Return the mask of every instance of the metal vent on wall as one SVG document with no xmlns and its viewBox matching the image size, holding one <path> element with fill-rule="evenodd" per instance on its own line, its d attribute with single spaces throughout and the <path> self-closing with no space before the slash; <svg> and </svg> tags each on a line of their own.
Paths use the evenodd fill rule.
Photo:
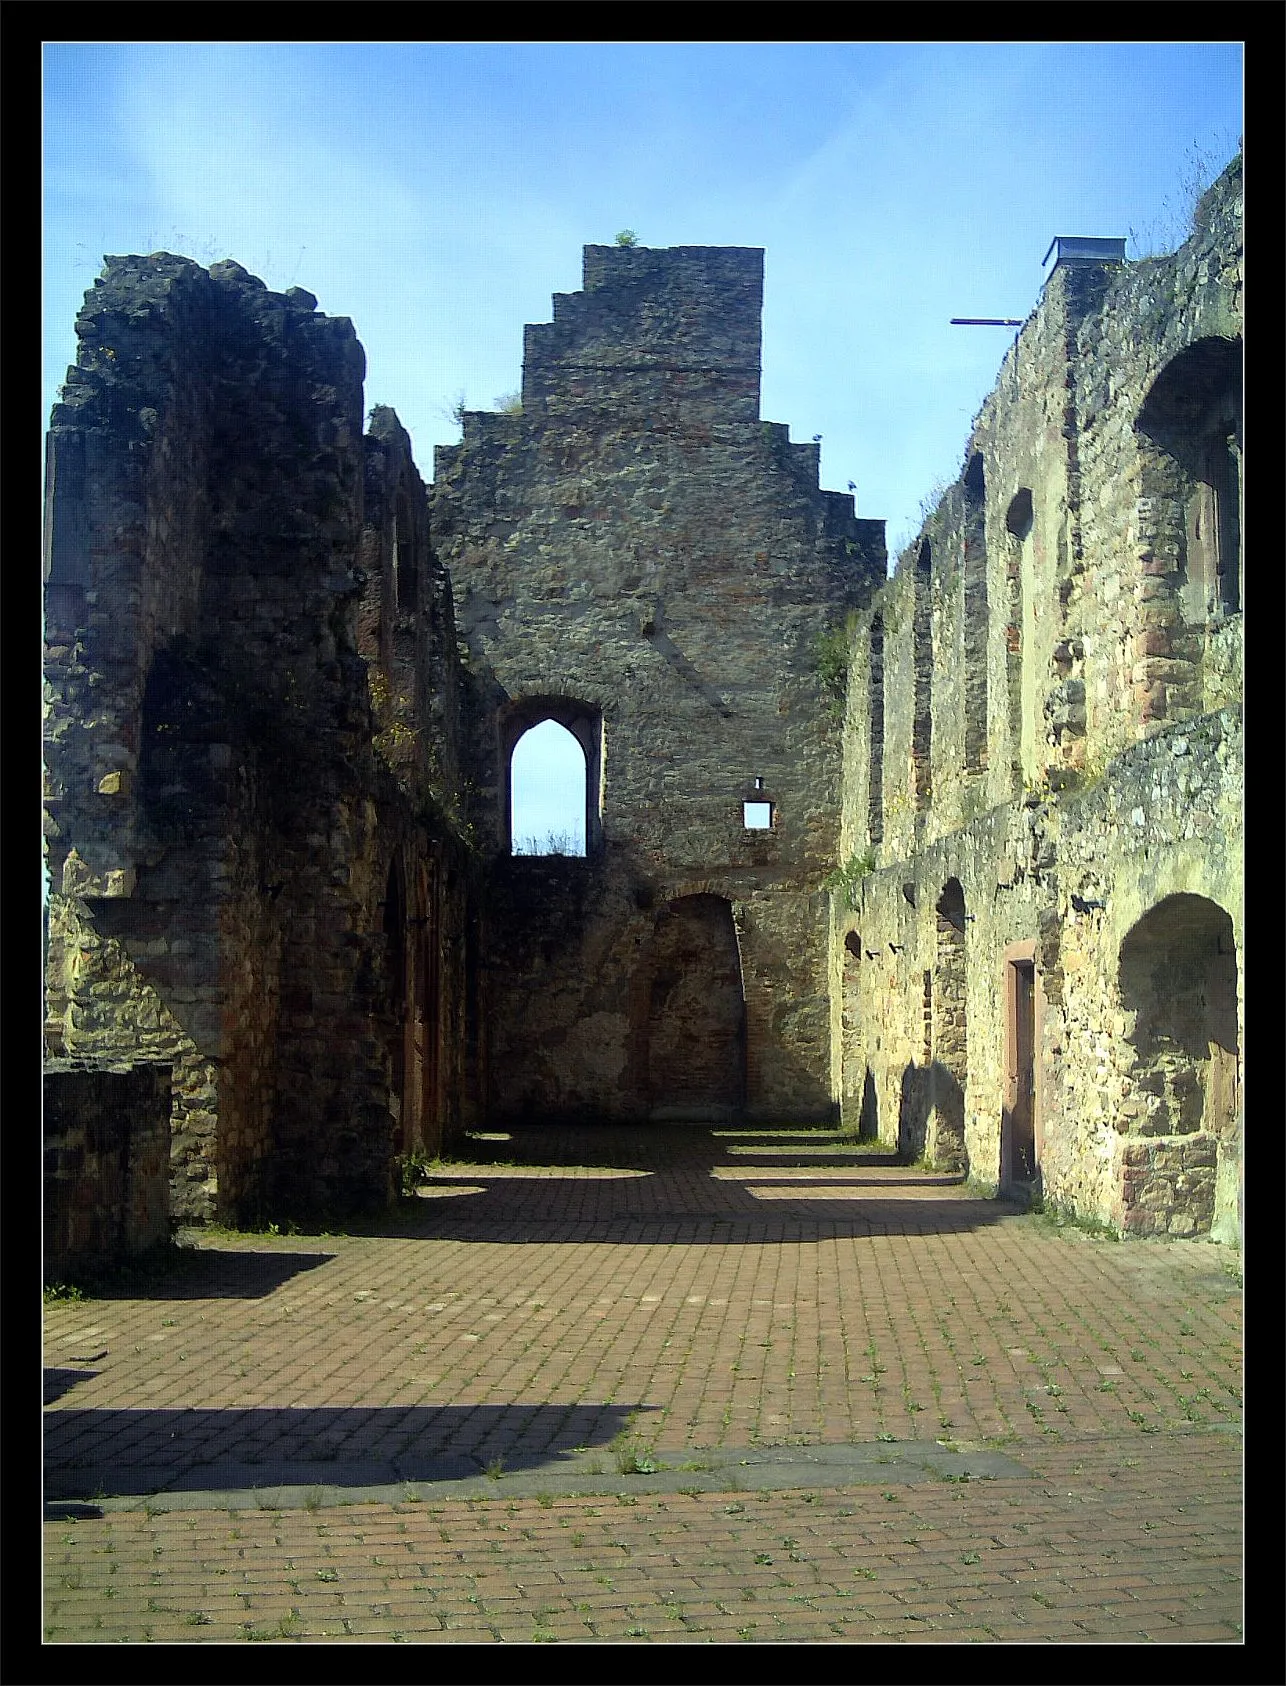
<svg viewBox="0 0 1286 1686">
<path fill-rule="evenodd" d="M 1065 264 L 1082 264 L 1125 261 L 1125 237 L 1083 237 L 1055 236 L 1042 261 L 1042 268 L 1049 260 L 1051 253 L 1056 253 L 1053 269 Z"/>
</svg>

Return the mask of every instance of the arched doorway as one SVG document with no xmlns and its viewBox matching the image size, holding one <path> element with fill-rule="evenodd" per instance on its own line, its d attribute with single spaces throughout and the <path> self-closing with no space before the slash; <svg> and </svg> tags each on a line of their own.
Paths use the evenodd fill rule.
<svg viewBox="0 0 1286 1686">
<path fill-rule="evenodd" d="M 1127 1157 L 1130 1173 L 1125 1215 L 1128 1226 L 1185 1234 L 1215 1229 L 1222 1239 L 1236 1239 L 1240 1232 L 1240 1110 L 1236 948 L 1231 917 L 1215 903 L 1198 895 L 1176 894 L 1161 901 L 1133 926 L 1121 944 L 1119 978 L 1122 1003 L 1129 1015 L 1126 1114 L 1130 1136 L 1145 1139 Z M 1146 1139 L 1168 1138 L 1154 1152 Z"/>
<path fill-rule="evenodd" d="M 407 904 L 401 861 L 394 859 L 389 870 L 383 911 L 389 1016 L 388 1044 L 390 1067 L 389 1109 L 394 1122 L 394 1151 L 399 1154 L 407 1150 L 404 1110 L 406 1087 L 407 951 Z"/>
<path fill-rule="evenodd" d="M 1037 966 L 1037 943 L 1034 939 L 1011 944 L 1006 948 L 1003 963 L 1003 997 L 1005 1013 L 1005 1088 L 1001 1120 L 999 1178 L 1001 1187 L 1035 1189 L 1039 1185 L 1043 1132 L 1040 1112 L 1039 1053 L 1042 1030 L 1042 998 Z"/>
<path fill-rule="evenodd" d="M 729 901 L 714 894 L 697 894 L 676 899 L 658 915 L 647 959 L 645 1078 L 649 1116 L 657 1120 L 725 1121 L 737 1117 L 745 1102 L 745 1011 L 739 949 Z"/>
</svg>

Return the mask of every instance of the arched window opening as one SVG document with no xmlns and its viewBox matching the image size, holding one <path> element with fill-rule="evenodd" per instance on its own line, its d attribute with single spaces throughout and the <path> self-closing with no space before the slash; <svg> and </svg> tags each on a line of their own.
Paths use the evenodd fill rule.
<svg viewBox="0 0 1286 1686">
<path fill-rule="evenodd" d="M 1006 516 L 1006 528 L 1010 535 L 1021 542 L 1029 536 L 1033 522 L 1033 498 L 1029 488 L 1020 488 L 1010 502 Z"/>
<path fill-rule="evenodd" d="M 598 855 L 603 845 L 602 801 L 604 754 L 603 714 L 595 705 L 564 696 L 544 695 L 516 699 L 503 708 L 498 723 L 504 781 L 500 792 L 502 837 L 514 857 L 585 857 Z"/>
<path fill-rule="evenodd" d="M 514 747 L 510 761 L 510 803 L 512 854 L 527 856 L 585 856 L 587 852 L 587 760 L 584 748 L 570 730 L 550 717 L 524 731 Z"/>
<path fill-rule="evenodd" d="M 1194 625 L 1240 611 L 1242 596 L 1242 481 L 1241 458 L 1242 408 L 1241 341 L 1212 337 L 1195 342 L 1173 358 L 1156 378 L 1138 415 L 1137 429 L 1178 471 L 1177 483 L 1169 497 L 1178 499 L 1174 539 L 1180 551 L 1180 586 L 1185 620 Z"/>
<path fill-rule="evenodd" d="M 963 889 L 958 879 L 952 877 L 946 883 L 936 906 L 941 928 L 944 923 L 963 934 L 966 921 L 966 910 Z"/>
</svg>

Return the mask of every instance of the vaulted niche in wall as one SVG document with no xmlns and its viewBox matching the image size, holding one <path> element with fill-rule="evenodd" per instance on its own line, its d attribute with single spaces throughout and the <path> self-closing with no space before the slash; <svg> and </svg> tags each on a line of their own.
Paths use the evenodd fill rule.
<svg viewBox="0 0 1286 1686">
<path fill-rule="evenodd" d="M 645 957 L 645 1071 L 649 1115 L 655 1119 L 722 1121 L 736 1117 L 745 1103 L 745 1011 L 739 948 L 730 902 L 710 893 L 677 898 L 659 913 Z"/>
<path fill-rule="evenodd" d="M 1200 1132 L 1214 1138 L 1217 1165 L 1225 1174 L 1216 1177 L 1214 1165 L 1202 1177 L 1200 1153 L 1183 1179 L 1199 1230 L 1209 1226 L 1212 1215 L 1227 1227 L 1237 1226 L 1239 1158 L 1239 1094 L 1236 948 L 1231 918 L 1223 908 L 1203 897 L 1182 893 L 1165 898 L 1134 925 L 1121 944 L 1119 978 L 1122 1004 L 1133 1022 L 1127 1031 L 1129 1092 L 1126 1099 L 1130 1133 L 1143 1136 L 1190 1136 Z"/>
<path fill-rule="evenodd" d="M 932 1008 L 932 1112 L 926 1148 L 931 1161 L 941 1169 L 958 1172 L 967 1169 L 964 1102 L 968 1055 L 966 1019 L 966 965 L 965 936 L 967 916 L 963 889 L 958 879 L 948 879 L 936 907 L 936 965 L 934 974 Z"/>
<path fill-rule="evenodd" d="M 878 613 L 873 617 L 870 633 L 870 654 L 868 687 L 869 719 L 868 838 L 873 846 L 883 841 L 883 788 L 885 724 L 884 715 L 884 618 Z"/>
<path fill-rule="evenodd" d="M 1169 523 L 1163 509 L 1157 554 L 1164 554 L 1165 540 L 1178 544 L 1181 566 L 1180 592 L 1184 618 L 1189 625 L 1198 625 L 1241 610 L 1243 590 L 1242 513 L 1242 341 L 1211 337 L 1196 342 L 1175 356 L 1156 377 L 1135 424 L 1144 446 L 1144 493 L 1169 505 Z"/>
<path fill-rule="evenodd" d="M 500 721 L 505 774 L 504 809 L 506 835 L 512 856 L 585 856 L 597 853 L 602 841 L 601 795 L 602 719 L 597 709 L 569 698 L 528 698 L 510 706 Z"/>
<path fill-rule="evenodd" d="M 971 456 L 963 478 L 965 505 L 963 544 L 963 622 L 965 719 L 964 724 L 964 757 L 967 770 L 980 770 L 986 763 L 988 680 L 987 648 L 989 623 L 986 544 L 985 539 L 985 472 L 982 454 Z"/>
<path fill-rule="evenodd" d="M 873 1093 L 873 1080 L 864 1058 L 864 1039 L 861 1033 L 860 991 L 862 950 L 860 933 L 851 930 L 844 939 L 841 1009 L 841 1114 L 846 1128 L 851 1128 L 853 1118 L 858 1119 L 858 1133 L 863 1134 L 865 1089 L 864 1080 L 870 1080 Z"/>
<path fill-rule="evenodd" d="M 912 730 L 912 769 L 914 805 L 917 812 L 928 808 L 932 789 L 931 755 L 932 751 L 932 687 L 933 657 L 931 584 L 932 580 L 932 553 L 929 541 L 924 539 L 918 551 L 913 574 L 913 630 L 914 706 Z"/>
<path fill-rule="evenodd" d="M 1026 769 L 1033 768 L 1035 758 L 1032 725 L 1035 707 L 1033 676 L 1024 674 L 1024 653 L 1032 641 L 1028 621 L 1034 611 L 1033 572 L 1033 500 L 1030 488 L 1020 488 L 1009 503 L 1005 522 L 1009 546 L 1007 565 L 1009 595 L 1006 634 L 1007 703 L 1011 767 L 1020 784 Z"/>
</svg>

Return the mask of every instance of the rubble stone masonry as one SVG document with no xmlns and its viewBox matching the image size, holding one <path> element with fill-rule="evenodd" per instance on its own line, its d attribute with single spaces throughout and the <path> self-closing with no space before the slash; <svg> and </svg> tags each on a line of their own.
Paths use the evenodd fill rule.
<svg viewBox="0 0 1286 1686">
<path fill-rule="evenodd" d="M 856 520 L 851 497 L 818 490 L 818 450 L 758 416 L 762 255 L 758 250 L 586 248 L 584 292 L 555 298 L 553 322 L 528 328 L 520 414 L 467 413 L 462 444 L 438 451 L 431 518 L 435 546 L 451 575 L 472 691 L 471 756 L 477 775 L 473 820 L 492 863 L 486 953 L 493 1117 L 640 1118 L 725 1109 L 732 1100 L 692 1101 L 686 1072 L 652 1056 L 650 1028 L 672 988 L 668 927 L 697 898 L 720 898 L 727 922 L 686 953 L 694 1004 L 719 989 L 728 942 L 739 951 L 745 1018 L 744 1073 L 729 1065 L 726 1088 L 749 1117 L 830 1118 L 825 879 L 835 864 L 840 736 L 819 677 L 818 640 L 866 599 L 884 572 L 882 523 Z M 509 852 L 508 759 L 520 730 L 545 717 L 579 729 L 588 754 L 591 807 L 586 858 L 530 859 Z M 768 829 L 746 828 L 745 801 L 771 804 Z"/>
<path fill-rule="evenodd" d="M 90 1072 L 163 1065 L 171 1071 L 170 1212 L 183 1221 L 377 1209 L 392 1197 L 400 1157 L 441 1152 L 472 1126 L 534 1120 L 832 1120 L 992 1187 L 1026 1190 L 1123 1231 L 1240 1237 L 1242 997 L 1241 195 L 1237 160 L 1201 201 L 1191 239 L 1173 256 L 1129 264 L 1059 258 L 972 428 L 959 474 L 889 578 L 882 527 L 818 484 L 818 448 L 759 415 L 762 254 L 756 249 L 586 247 L 583 286 L 526 331 L 520 403 L 470 414 L 426 486 L 395 413 L 377 405 L 364 432 L 363 354 L 351 326 L 298 287 L 277 295 L 231 261 L 207 269 L 166 253 L 109 259 L 76 324 L 81 348 L 49 430 L 46 528 L 48 1053 Z M 550 720 L 568 731 L 585 759 L 584 854 L 523 854 L 512 835 L 511 760 L 528 730 Z"/>
<path fill-rule="evenodd" d="M 968 441 L 964 469 L 855 628 L 846 725 L 843 840 L 852 893 L 837 897 L 832 958 L 833 1067 L 845 1117 L 917 1152 L 934 1140 L 934 1119 L 950 1104 L 951 1076 L 935 1053 L 939 1022 L 924 1031 L 925 978 L 932 1017 L 958 959 L 943 943 L 937 906 L 948 883 L 963 887 L 967 1046 L 965 1141 L 969 1173 L 990 1186 L 1023 1183 L 1079 1215 L 1132 1231 L 1239 1236 L 1241 1183 L 1242 675 L 1240 161 L 1233 163 L 1200 204 L 1192 237 L 1175 255 L 1134 264 L 1059 265 L 1016 340 Z M 1034 964 L 1035 1069 L 1019 1074 L 1010 968 Z M 1039 1163 L 1034 1178 L 1014 1172 L 1012 1098 L 1020 1082 L 1030 1090 Z M 932 657 L 917 645 L 931 605 Z M 985 706 L 985 754 L 970 747 Z"/>
</svg>

